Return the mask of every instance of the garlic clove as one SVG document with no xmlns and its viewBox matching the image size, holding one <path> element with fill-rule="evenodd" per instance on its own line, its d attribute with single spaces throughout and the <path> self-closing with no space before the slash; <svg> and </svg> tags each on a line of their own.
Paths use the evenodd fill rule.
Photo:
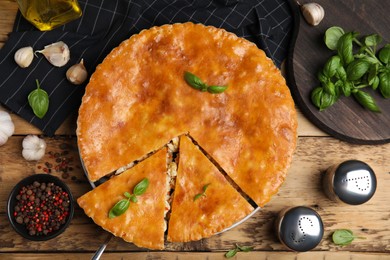
<svg viewBox="0 0 390 260">
<path fill-rule="evenodd" d="M 8 140 L 8 135 L 7 135 L 4 133 L 0 131 L 0 146 L 4 145 Z"/>
<path fill-rule="evenodd" d="M 66 65 L 70 58 L 70 52 L 68 46 L 64 42 L 60 41 L 55 43 L 45 46 L 43 50 L 36 51 L 36 53 L 40 53 L 44 55 L 47 60 L 53 65 L 57 67 L 61 67 L 65 65 Z"/>
<path fill-rule="evenodd" d="M 30 47 L 25 47 L 21 48 L 15 52 L 14 57 L 15 62 L 22 68 L 27 68 L 32 62 L 34 56 L 33 49 L 33 48 L 29 46 Z"/>
<path fill-rule="evenodd" d="M 14 124 L 10 116 L 7 112 L 3 111 L 0 111 L 0 146 L 5 144 L 10 136 L 12 136 L 14 132 Z"/>
<path fill-rule="evenodd" d="M 1 126 L 1 132 L 2 132 L 7 136 L 9 137 L 13 135 L 14 131 L 14 125 L 12 121 L 3 121 L 5 122 L 0 122 Z"/>
<path fill-rule="evenodd" d="M 81 84 L 87 79 L 88 75 L 87 71 L 84 65 L 83 58 L 80 62 L 80 63 L 74 65 L 69 68 L 66 73 L 66 76 L 69 82 L 73 83 L 71 84 L 79 85 Z"/>
<path fill-rule="evenodd" d="M 307 22 L 309 24 L 315 26 L 319 24 L 322 20 L 324 18 L 325 12 L 322 6 L 317 3 L 308 3 L 300 6 L 302 14 Z"/>
<path fill-rule="evenodd" d="M 46 148 L 46 142 L 42 139 L 35 135 L 27 135 L 23 140 L 22 145 L 23 147 L 22 154 L 25 159 L 29 161 L 35 160 L 39 160 L 44 156 Z"/>
</svg>

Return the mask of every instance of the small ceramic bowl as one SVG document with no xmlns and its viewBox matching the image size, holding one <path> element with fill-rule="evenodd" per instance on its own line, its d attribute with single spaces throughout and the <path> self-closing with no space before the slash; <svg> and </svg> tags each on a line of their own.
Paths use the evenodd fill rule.
<svg viewBox="0 0 390 260">
<path fill-rule="evenodd" d="M 61 234 L 69 225 L 73 217 L 74 211 L 74 199 L 72 195 L 70 190 L 66 184 L 58 178 L 52 175 L 46 174 L 34 174 L 22 180 L 14 187 L 9 196 L 7 206 L 7 215 L 10 222 L 15 231 L 23 237 L 30 240 L 35 241 L 43 241 L 51 239 Z M 59 228 L 55 231 L 54 229 L 46 234 L 34 235 L 30 234 L 26 224 L 21 224 L 17 222 L 15 214 L 15 208 L 18 202 L 17 197 L 22 188 L 32 184 L 36 181 L 45 184 L 51 183 L 62 188 L 62 191 L 67 193 L 68 195 L 69 204 L 67 214 L 65 218 L 65 223 L 60 224 Z M 51 215 L 56 213 L 52 212 Z"/>
</svg>

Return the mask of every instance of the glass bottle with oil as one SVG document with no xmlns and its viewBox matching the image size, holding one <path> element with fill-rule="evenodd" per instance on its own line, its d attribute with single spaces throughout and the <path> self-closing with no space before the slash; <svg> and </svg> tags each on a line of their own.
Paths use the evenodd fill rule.
<svg viewBox="0 0 390 260">
<path fill-rule="evenodd" d="M 42 31 L 47 31 L 79 18 L 82 14 L 81 9 L 77 0 L 17 0 L 18 5 L 21 12 L 24 17 L 37 28 Z"/>
</svg>

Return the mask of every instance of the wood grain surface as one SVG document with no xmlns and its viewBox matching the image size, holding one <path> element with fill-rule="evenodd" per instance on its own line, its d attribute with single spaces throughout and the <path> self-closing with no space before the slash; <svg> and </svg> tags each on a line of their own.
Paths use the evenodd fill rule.
<svg viewBox="0 0 390 260">
<path fill-rule="evenodd" d="M 362 0 L 320 0 L 316 1 L 324 7 L 325 17 L 319 25 L 314 27 L 307 24 L 300 13 L 296 0 L 290 0 L 291 5 L 294 11 L 295 31 L 287 64 L 288 81 L 297 105 L 305 115 L 318 127 L 336 138 L 350 142 L 364 144 L 370 144 L 390 142 L 390 99 L 386 99 L 377 91 L 367 90 L 373 96 L 381 109 L 382 113 L 376 113 L 366 110 L 351 97 L 341 97 L 334 105 L 320 112 L 311 102 L 310 93 L 315 87 L 319 86 L 319 82 L 316 78 L 317 73 L 323 66 L 328 58 L 335 54 L 324 45 L 323 37 L 326 29 L 332 26 L 340 26 L 346 31 L 356 31 L 363 35 L 377 33 L 382 36 L 383 42 L 380 46 L 390 42 L 390 34 L 389 27 L 390 17 L 388 13 L 390 9 L 390 1 Z M 299 1 L 303 4 L 308 1 Z"/>
<path fill-rule="evenodd" d="M 234 248 L 234 244 L 254 246 L 254 252 L 236 254 L 236 259 L 279 259 L 284 260 L 343 259 L 361 260 L 390 259 L 390 181 L 390 162 L 388 158 L 390 151 L 390 144 L 362 146 L 341 141 L 329 136 L 308 121 L 302 114 L 298 113 L 299 135 L 298 146 L 286 180 L 279 192 L 267 205 L 246 222 L 231 230 L 211 238 L 189 243 L 166 243 L 166 251 L 150 251 L 137 247 L 118 238 L 113 237 L 101 259 L 224 259 L 224 253 Z M 6 212 L 6 204 L 9 193 L 16 183 L 24 177 L 50 169 L 50 173 L 64 180 L 70 188 L 75 199 L 91 189 L 81 168 L 76 141 L 75 131 L 77 113 L 75 112 L 57 131 L 55 136 L 51 138 L 43 136 L 41 132 L 16 115 L 11 113 L 12 119 L 15 124 L 15 133 L 6 144 L 0 147 L 0 259 L 90 259 L 93 253 L 106 238 L 107 233 L 95 224 L 76 206 L 74 218 L 64 233 L 50 241 L 34 242 L 24 239 L 13 230 L 7 219 Z M 320 180 L 323 173 L 329 166 L 348 159 L 359 159 L 368 163 L 375 170 L 378 180 L 378 188 L 373 198 L 365 204 L 358 206 L 339 205 L 329 200 L 322 191 Z M 275 218 L 279 212 L 287 207 L 302 205 L 312 207 L 320 214 L 325 226 L 325 234 L 320 244 L 310 252 L 301 253 L 291 252 L 277 240 L 273 227 Z M 21 155 L 23 138 L 28 134 L 39 134 L 47 143 L 46 155 L 39 162 L 27 162 Z M 2 43 L 6 41 L 8 33 L 12 30 L 13 21 L 16 11 L 16 1 L 0 0 L 0 38 Z M 366 239 L 356 240 L 350 246 L 340 247 L 333 244 L 330 238 L 333 231 L 339 228 L 347 228 Z M 66 166 L 58 167 L 60 160 L 66 162 Z"/>
</svg>

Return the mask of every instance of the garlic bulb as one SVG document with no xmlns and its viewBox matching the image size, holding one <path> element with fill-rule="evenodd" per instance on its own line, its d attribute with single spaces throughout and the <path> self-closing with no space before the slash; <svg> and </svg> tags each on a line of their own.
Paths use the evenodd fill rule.
<svg viewBox="0 0 390 260">
<path fill-rule="evenodd" d="M 88 74 L 85 67 L 82 59 L 79 63 L 72 66 L 67 70 L 66 75 L 67 79 L 73 84 L 78 85 L 82 84 L 87 78 L 88 76 Z"/>
<path fill-rule="evenodd" d="M 302 13 L 302 14 L 307 22 L 308 23 L 311 25 L 315 26 L 319 24 L 322 20 L 324 18 L 325 12 L 322 6 L 317 3 L 308 3 L 300 6 Z"/>
<path fill-rule="evenodd" d="M 13 135 L 14 131 L 14 124 L 10 116 L 7 112 L 3 111 L 0 111 L 0 146 L 4 145 L 7 141 L 9 137 Z"/>
<path fill-rule="evenodd" d="M 30 47 L 25 47 L 21 48 L 15 52 L 14 57 L 15 62 L 22 68 L 27 68 L 32 62 L 34 56 L 33 49 L 33 48 L 29 46 Z"/>
<path fill-rule="evenodd" d="M 44 156 L 46 148 L 46 142 L 42 139 L 35 135 L 27 135 L 23 140 L 22 145 L 23 147 L 22 154 L 25 159 L 29 161 L 35 160 L 39 160 Z"/>
<path fill-rule="evenodd" d="M 55 43 L 45 46 L 43 50 L 36 51 L 36 52 L 41 53 L 42 53 L 51 64 L 57 67 L 61 67 L 63 66 L 69 61 L 70 57 L 70 52 L 68 47 L 64 42 L 60 41 Z"/>
</svg>

